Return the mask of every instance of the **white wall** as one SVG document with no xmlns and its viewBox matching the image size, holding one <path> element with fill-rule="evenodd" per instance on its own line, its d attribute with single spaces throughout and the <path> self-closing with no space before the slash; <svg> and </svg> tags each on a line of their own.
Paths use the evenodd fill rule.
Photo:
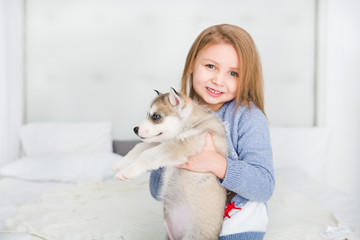
<svg viewBox="0 0 360 240">
<path fill-rule="evenodd" d="M 131 129 L 145 117 L 149 102 L 155 95 L 153 88 L 166 92 L 171 87 L 178 88 L 187 52 L 198 33 L 211 24 L 230 23 L 244 27 L 253 37 L 259 49 L 264 71 L 266 111 L 272 126 L 312 126 L 314 122 L 314 78 L 315 0 L 272 0 L 230 0 L 223 2 L 212 0 L 187 0 L 169 3 L 165 0 L 114 1 L 110 0 L 28 0 L 26 12 L 26 75 L 27 79 L 26 98 L 26 122 L 41 121 L 82 121 L 113 120 L 114 138 L 121 139 L 137 139 Z"/>
<path fill-rule="evenodd" d="M 328 183 L 350 194 L 360 202 L 360 92 L 360 1 L 356 0 L 328 0 L 323 3 L 324 16 L 322 24 L 323 30 L 321 43 L 323 44 L 320 56 L 321 66 L 320 74 L 321 80 L 321 86 L 326 89 L 323 93 L 324 101 L 320 107 L 322 112 L 320 123 L 328 127 L 333 131 L 333 144 L 331 150 L 328 173 Z"/>
</svg>

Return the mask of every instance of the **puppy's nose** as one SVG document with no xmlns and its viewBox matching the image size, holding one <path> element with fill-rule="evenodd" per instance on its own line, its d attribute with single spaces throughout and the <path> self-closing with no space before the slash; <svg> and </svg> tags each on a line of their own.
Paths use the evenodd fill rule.
<svg viewBox="0 0 360 240">
<path fill-rule="evenodd" d="M 135 133 L 136 134 L 138 134 L 139 127 L 135 127 L 133 130 Z"/>
</svg>

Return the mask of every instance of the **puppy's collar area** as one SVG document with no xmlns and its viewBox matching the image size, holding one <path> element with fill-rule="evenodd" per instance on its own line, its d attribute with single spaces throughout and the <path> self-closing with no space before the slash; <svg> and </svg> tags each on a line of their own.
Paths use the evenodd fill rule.
<svg viewBox="0 0 360 240">
<path fill-rule="evenodd" d="M 176 136 L 175 137 L 175 138 L 180 140 L 184 140 L 192 136 L 194 136 L 198 134 L 199 134 L 199 130 L 188 129 L 190 130 L 185 130 L 185 131 L 181 133 Z"/>
<path fill-rule="evenodd" d="M 206 118 L 203 118 L 198 121 L 197 121 L 189 126 L 188 125 L 188 129 L 195 128 L 202 124 L 203 123 L 207 121 L 209 121 L 207 120 L 211 117 L 207 116 Z"/>
<path fill-rule="evenodd" d="M 206 117 L 192 124 L 191 124 L 184 126 L 180 134 L 178 134 L 175 138 L 182 140 L 183 140 L 189 137 L 197 135 L 202 131 L 196 128 L 198 127 L 198 126 L 202 124 L 202 123 L 207 121 L 210 117 Z"/>
</svg>

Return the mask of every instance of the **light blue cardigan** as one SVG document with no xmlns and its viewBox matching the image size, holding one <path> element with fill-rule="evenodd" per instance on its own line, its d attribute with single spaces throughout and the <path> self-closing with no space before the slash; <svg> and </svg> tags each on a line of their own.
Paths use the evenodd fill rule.
<svg viewBox="0 0 360 240">
<path fill-rule="evenodd" d="M 225 178 L 219 181 L 222 186 L 236 193 L 236 195 L 233 199 L 235 206 L 240 207 L 244 206 L 248 201 L 267 202 L 272 195 L 275 185 L 272 157 L 272 152 L 267 117 L 251 102 L 250 107 L 244 106 L 239 106 L 234 113 L 235 105 L 234 100 L 224 104 L 216 113 L 224 123 L 226 129 L 229 155 L 227 159 L 227 168 Z M 150 176 L 150 190 L 151 194 L 155 199 L 160 200 L 159 192 L 161 185 L 161 176 L 164 169 L 159 169 L 152 172 Z M 221 240 L 234 239 L 240 239 L 253 240 L 263 239 L 265 232 L 244 232 L 220 237 Z"/>
</svg>

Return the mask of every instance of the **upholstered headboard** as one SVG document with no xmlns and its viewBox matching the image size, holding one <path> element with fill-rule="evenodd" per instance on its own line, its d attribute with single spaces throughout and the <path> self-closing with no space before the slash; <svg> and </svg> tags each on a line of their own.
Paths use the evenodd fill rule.
<svg viewBox="0 0 360 240">
<path fill-rule="evenodd" d="M 142 142 L 139 140 L 114 140 L 113 143 L 113 152 L 119 154 L 123 156 L 127 154 L 137 143 Z"/>
</svg>

